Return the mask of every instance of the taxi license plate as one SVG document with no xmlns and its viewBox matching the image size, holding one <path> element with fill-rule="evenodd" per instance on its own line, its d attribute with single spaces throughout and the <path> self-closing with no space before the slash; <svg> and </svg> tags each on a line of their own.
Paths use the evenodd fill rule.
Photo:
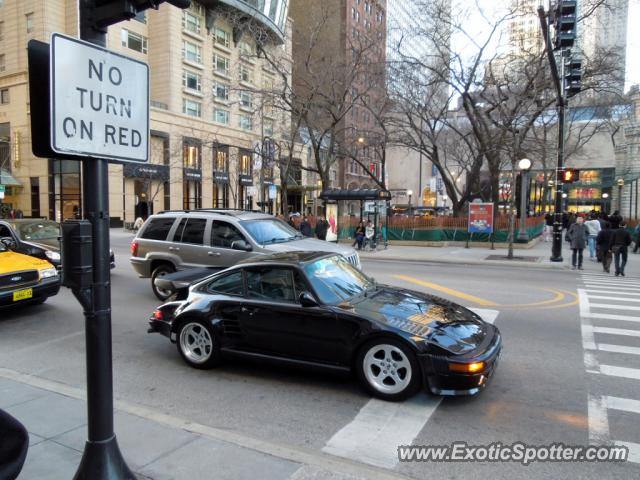
<svg viewBox="0 0 640 480">
<path fill-rule="evenodd" d="M 13 302 L 28 299 L 33 297 L 33 293 L 32 289 L 23 289 L 25 290 L 21 290 L 14 292 L 13 293 Z"/>
</svg>

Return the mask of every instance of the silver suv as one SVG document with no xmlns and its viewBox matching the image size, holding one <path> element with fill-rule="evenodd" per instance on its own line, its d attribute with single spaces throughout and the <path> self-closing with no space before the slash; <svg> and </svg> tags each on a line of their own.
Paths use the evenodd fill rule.
<svg viewBox="0 0 640 480">
<path fill-rule="evenodd" d="M 232 266 L 241 260 L 254 256 L 289 251 L 321 251 L 341 254 L 352 264 L 360 268 L 358 253 L 352 248 L 333 243 L 305 237 L 286 223 L 271 215 L 253 211 L 214 209 L 200 209 L 198 210 L 164 211 L 149 217 L 132 241 L 130 263 L 142 278 L 151 278 L 152 291 L 160 300 L 165 300 L 171 293 L 155 286 L 155 279 L 175 271 L 195 267 L 211 267 L 224 268 Z"/>
</svg>

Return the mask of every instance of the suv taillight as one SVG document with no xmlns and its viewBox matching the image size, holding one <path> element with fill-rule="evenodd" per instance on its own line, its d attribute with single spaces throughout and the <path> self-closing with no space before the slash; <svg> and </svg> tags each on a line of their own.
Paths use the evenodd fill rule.
<svg viewBox="0 0 640 480">
<path fill-rule="evenodd" d="M 137 241 L 133 241 L 131 244 L 131 252 L 132 256 L 137 257 L 138 255 L 138 250 L 139 244 Z"/>
</svg>

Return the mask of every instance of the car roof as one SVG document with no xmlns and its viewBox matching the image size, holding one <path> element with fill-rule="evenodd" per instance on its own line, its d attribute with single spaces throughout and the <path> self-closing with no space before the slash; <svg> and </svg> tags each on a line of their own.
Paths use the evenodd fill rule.
<svg viewBox="0 0 640 480">
<path fill-rule="evenodd" d="M 322 258 L 326 258 L 338 255 L 337 253 L 314 251 L 291 251 L 259 256 L 242 260 L 236 264 L 237 266 L 258 265 L 262 266 L 269 263 L 277 264 L 296 265 L 301 266 L 315 261 Z"/>
<path fill-rule="evenodd" d="M 162 211 L 154 215 L 154 217 L 166 215 L 182 215 L 186 214 L 203 215 L 220 215 L 234 217 L 240 220 L 250 220 L 259 219 L 276 218 L 275 216 L 256 210 L 226 209 L 198 209 L 190 210 L 187 209 L 183 210 L 168 210 Z"/>
</svg>

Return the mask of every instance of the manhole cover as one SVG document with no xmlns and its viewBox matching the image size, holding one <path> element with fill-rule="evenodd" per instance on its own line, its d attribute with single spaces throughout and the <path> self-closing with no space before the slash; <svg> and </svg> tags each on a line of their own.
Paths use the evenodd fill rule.
<svg viewBox="0 0 640 480">
<path fill-rule="evenodd" d="M 487 260 L 497 260 L 514 261 L 537 262 L 539 261 L 539 257 L 525 256 L 514 256 L 510 259 L 505 255 L 490 255 L 484 259 Z"/>
</svg>

